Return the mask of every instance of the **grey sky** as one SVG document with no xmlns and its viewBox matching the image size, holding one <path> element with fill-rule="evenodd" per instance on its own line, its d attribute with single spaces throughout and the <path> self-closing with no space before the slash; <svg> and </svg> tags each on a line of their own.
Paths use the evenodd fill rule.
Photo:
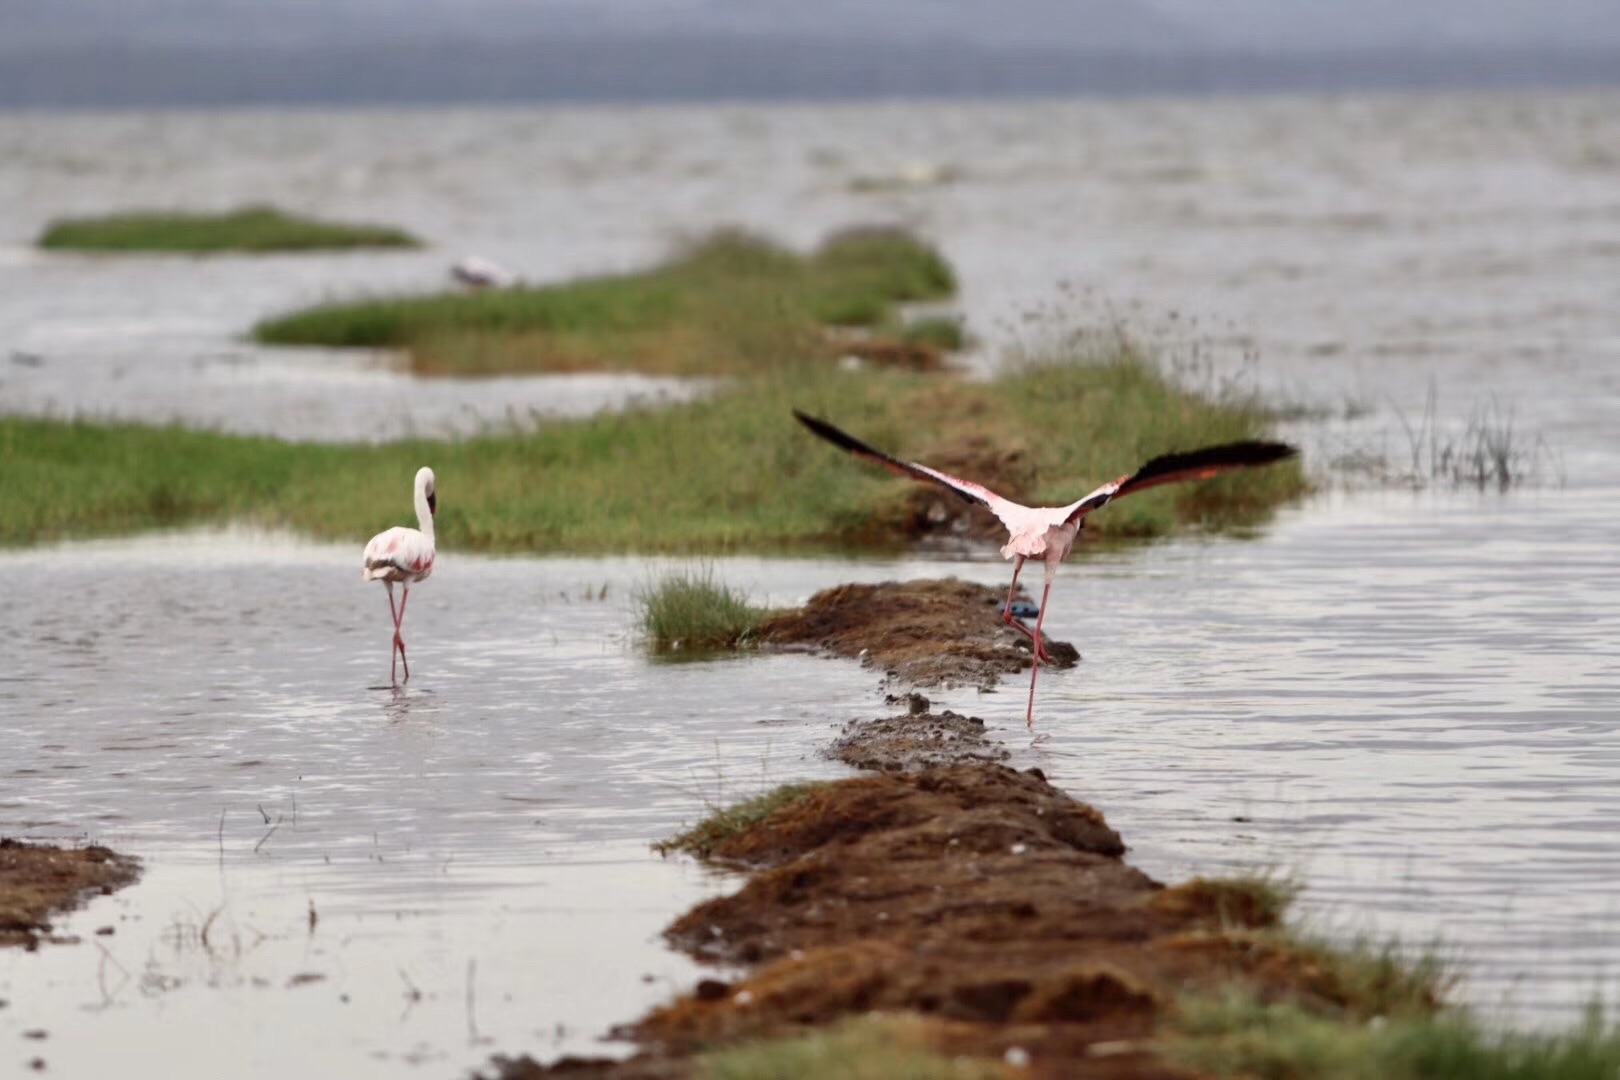
<svg viewBox="0 0 1620 1080">
<path fill-rule="evenodd" d="M 538 35 L 681 33 L 898 39 L 945 38 L 992 44 L 1166 50 L 1213 48 L 1305 49 L 1546 46 L 1620 44 L 1620 2 L 1609 0 L 892 0 L 823 0 L 809 5 L 799 0 L 0 0 L 0 50 L 114 41 L 136 44 L 342 44 L 455 35 L 475 38 Z"/>
<path fill-rule="evenodd" d="M 1620 0 L 135 0 L 0 0 L 0 106 L 79 107 L 121 106 L 761 99 L 1110 95 L 1592 85 L 1620 83 Z"/>
</svg>

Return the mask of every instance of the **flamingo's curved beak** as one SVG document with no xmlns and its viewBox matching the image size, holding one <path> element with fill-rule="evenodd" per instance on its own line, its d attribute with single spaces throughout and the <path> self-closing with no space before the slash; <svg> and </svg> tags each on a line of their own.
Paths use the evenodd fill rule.
<svg viewBox="0 0 1620 1080">
<path fill-rule="evenodd" d="M 436 493 L 430 493 L 427 496 L 427 501 L 431 515 L 436 516 Z"/>
</svg>

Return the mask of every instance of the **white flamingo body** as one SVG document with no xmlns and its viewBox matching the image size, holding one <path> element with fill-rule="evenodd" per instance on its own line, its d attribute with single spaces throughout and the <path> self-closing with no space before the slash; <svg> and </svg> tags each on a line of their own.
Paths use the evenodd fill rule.
<svg viewBox="0 0 1620 1080">
<path fill-rule="evenodd" d="M 435 556 L 435 543 L 430 525 L 429 532 L 402 526 L 395 526 L 373 537 L 365 547 L 362 580 L 380 580 L 390 583 L 416 584 L 432 574 Z"/>
<path fill-rule="evenodd" d="M 929 479 L 987 507 L 1008 530 L 1009 539 L 1000 549 L 1004 559 L 1043 558 L 1052 574 L 1072 549 L 1086 515 L 1106 504 L 1131 477 L 1127 476 L 1102 486 L 1076 502 L 1060 507 L 1031 507 L 1007 499 L 980 485 L 914 462 L 900 462 L 900 470 L 921 479 Z M 862 456 L 876 456 L 881 464 L 893 468 L 895 461 L 867 447 L 867 452 L 851 450 Z M 828 436 L 808 423 L 812 418 L 795 414 L 822 437 Z M 821 421 L 815 421 L 833 431 L 838 431 Z M 846 440 L 856 441 L 840 432 Z"/>
<path fill-rule="evenodd" d="M 436 553 L 434 522 L 436 511 L 436 478 L 431 468 L 423 467 L 417 471 L 414 483 L 414 499 L 419 528 L 396 526 L 374 536 L 366 545 L 363 555 L 362 581 L 380 580 L 385 584 L 394 621 L 393 646 L 391 650 L 391 681 L 395 681 L 395 658 L 404 665 L 405 681 L 410 679 L 401 628 L 411 585 L 426 580 L 433 571 Z M 395 609 L 393 589 L 396 582 L 404 586 L 400 605 Z"/>
<path fill-rule="evenodd" d="M 1003 614 L 1004 622 L 1032 638 L 1034 659 L 1026 722 L 1032 731 L 1035 688 L 1040 664 L 1050 659 L 1042 643 L 1041 630 L 1053 581 L 1060 564 L 1069 555 L 1087 516 L 1118 497 L 1166 483 L 1211 477 L 1226 471 L 1266 464 L 1293 456 L 1298 451 L 1284 443 L 1245 441 L 1156 457 L 1133 473 L 1102 485 L 1076 502 L 1056 507 L 1030 507 L 1005 498 L 985 487 L 917 463 L 894 458 L 863 443 L 831 425 L 795 410 L 794 416 L 813 433 L 844 450 L 896 472 L 945 487 L 965 500 L 985 505 L 1008 529 L 1009 539 L 1001 548 L 1002 557 L 1014 560 L 1014 572 Z M 1026 560 L 1039 557 L 1045 566 L 1045 585 L 1033 632 L 1013 617 L 1011 607 L 1018 576 Z"/>
</svg>

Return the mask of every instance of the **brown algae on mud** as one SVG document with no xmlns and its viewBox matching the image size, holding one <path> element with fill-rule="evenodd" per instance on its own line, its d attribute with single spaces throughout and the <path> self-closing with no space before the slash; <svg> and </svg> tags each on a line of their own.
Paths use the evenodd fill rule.
<svg viewBox="0 0 1620 1080">
<path fill-rule="evenodd" d="M 776 646 L 807 646 L 840 656 L 856 658 L 914 686 L 992 686 L 1003 676 L 1027 669 L 1033 663 L 1029 639 L 1001 619 L 1006 595 L 995 588 L 952 579 L 842 585 L 816 593 L 804 607 L 772 618 L 758 627 L 758 639 Z M 1080 655 L 1072 646 L 1043 637 L 1054 667 L 1073 667 Z"/>
<path fill-rule="evenodd" d="M 107 894 L 134 881 L 140 873 L 137 861 L 102 847 L 64 848 L 0 838 L 0 945 L 33 948 L 50 933 L 49 915 L 71 910 L 91 895 Z"/>
</svg>

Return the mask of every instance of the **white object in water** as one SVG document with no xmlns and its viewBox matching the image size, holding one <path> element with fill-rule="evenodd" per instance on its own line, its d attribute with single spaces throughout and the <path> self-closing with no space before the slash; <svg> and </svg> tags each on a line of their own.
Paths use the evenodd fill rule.
<svg viewBox="0 0 1620 1080">
<path fill-rule="evenodd" d="M 498 288 L 509 287 L 517 282 L 517 276 L 509 269 L 489 259 L 476 255 L 468 255 L 453 264 L 450 271 L 452 278 L 461 283 L 476 289 L 490 287 Z"/>
</svg>

